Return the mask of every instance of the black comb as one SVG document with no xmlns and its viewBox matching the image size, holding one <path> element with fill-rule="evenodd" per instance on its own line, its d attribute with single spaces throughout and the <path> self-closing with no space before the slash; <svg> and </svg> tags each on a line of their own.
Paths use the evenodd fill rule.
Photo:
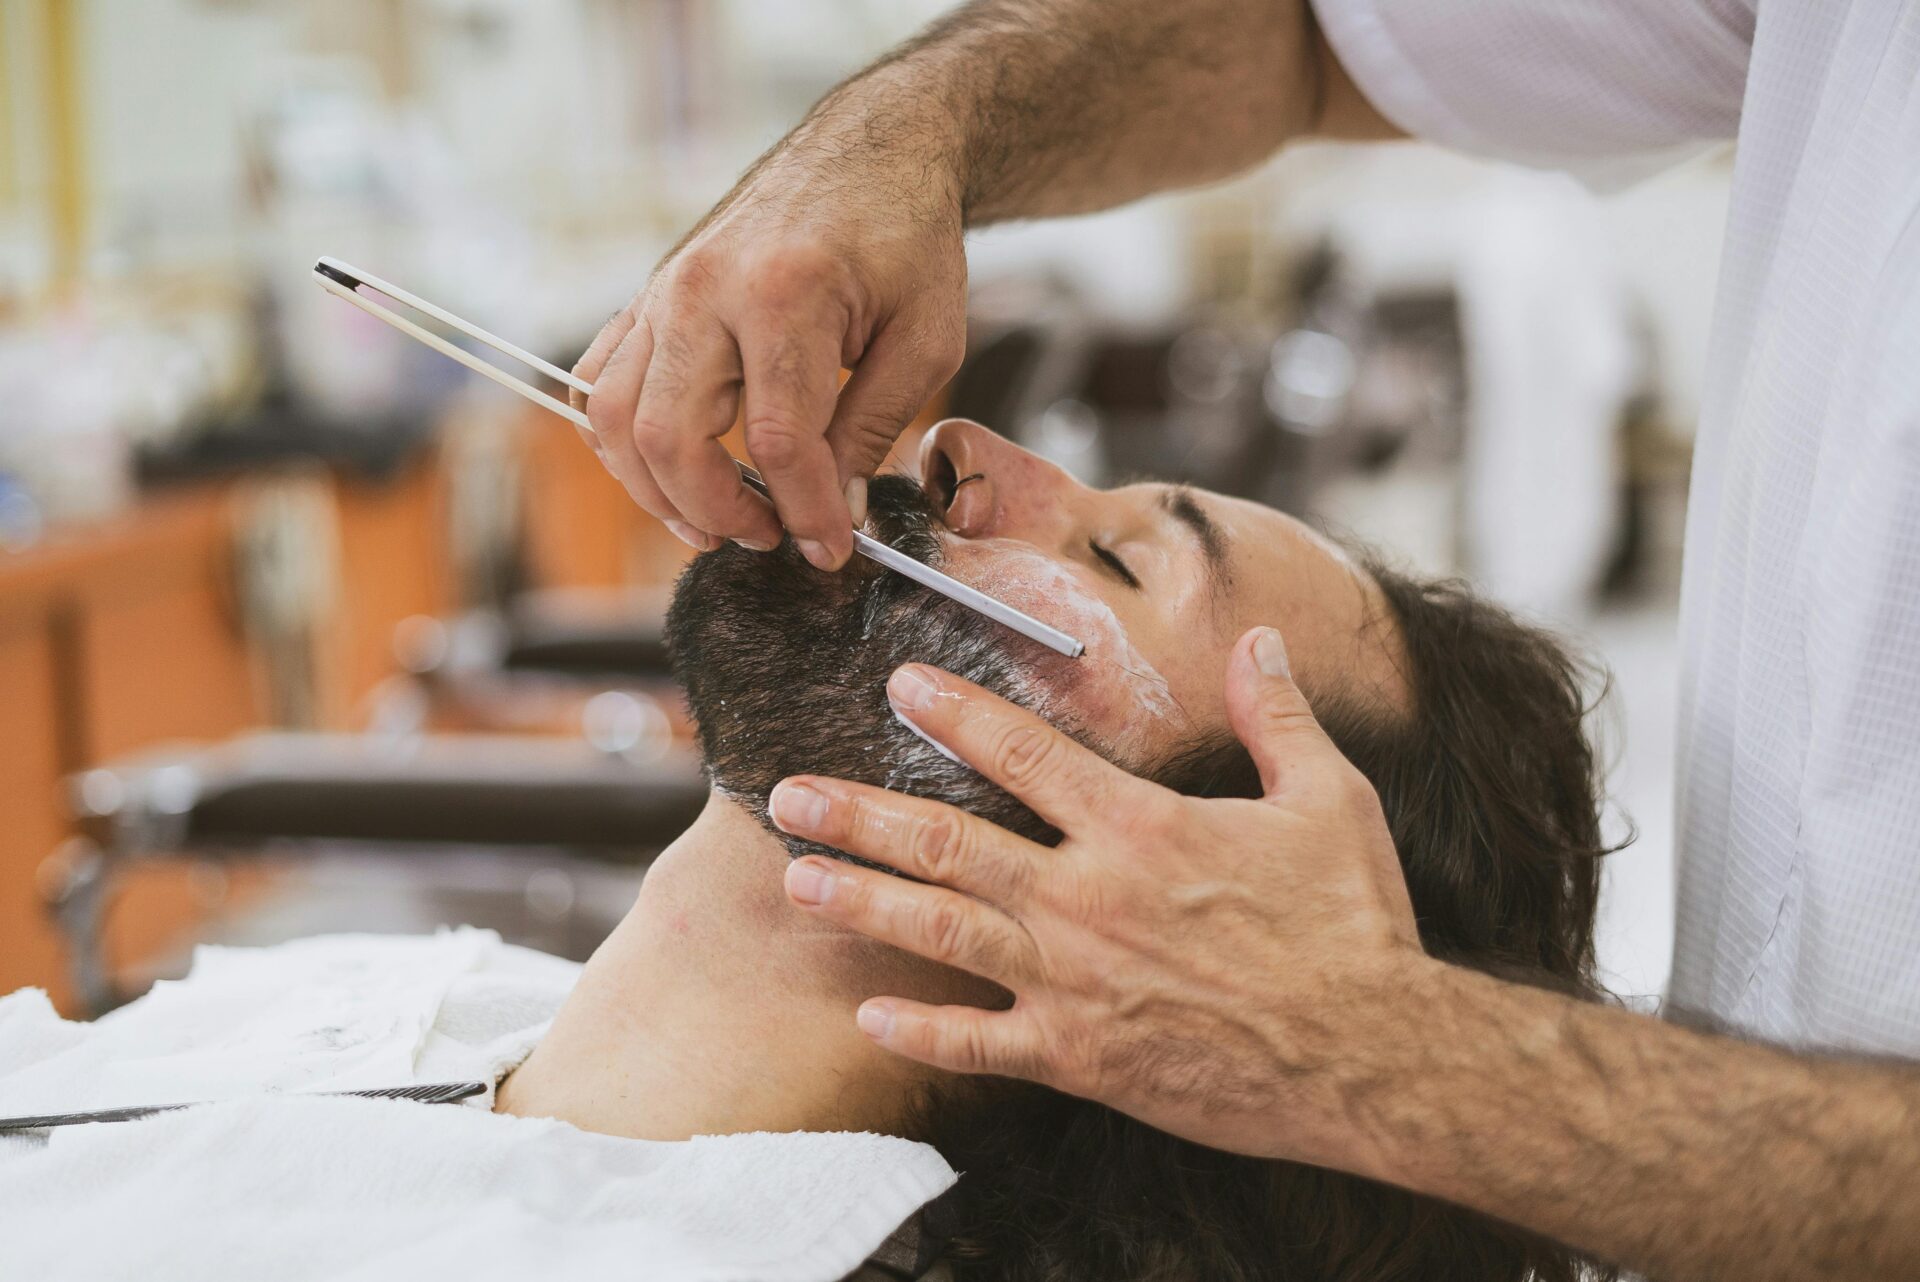
<svg viewBox="0 0 1920 1282">
<path fill-rule="evenodd" d="M 206 1101 L 158 1105 L 136 1106 L 73 1113 L 7 1118 L 0 1118 L 0 1133 L 92 1123 L 119 1122 L 138 1119 L 160 1113 L 195 1107 Z M 463 1081 L 333 1092 L 311 1092 L 306 1097 L 350 1097 L 410 1100 L 430 1104 L 455 1103 L 483 1093 L 488 1089 L 487 1083 L 479 1081 Z"/>
</svg>

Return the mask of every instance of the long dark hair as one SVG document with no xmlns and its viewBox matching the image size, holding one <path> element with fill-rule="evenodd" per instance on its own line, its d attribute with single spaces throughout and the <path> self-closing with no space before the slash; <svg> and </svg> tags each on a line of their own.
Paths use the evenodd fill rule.
<svg viewBox="0 0 1920 1282">
<path fill-rule="evenodd" d="M 1100 1106 L 1025 1084 L 987 1080 L 948 1086 L 928 1101 L 925 1133 L 962 1174 L 960 1184 L 925 1216 L 957 1278 L 1010 1282 L 1442 1282 L 1453 1279 L 1559 1282 L 1610 1275 L 1565 1248 L 1465 1209 L 1352 1176 L 1308 1166 L 1228 1155 L 1177 1139 Z M 1378 792 L 1406 874 L 1423 942 L 1435 957 L 1505 977 L 1599 1000 L 1592 940 L 1602 854 L 1599 770 L 1583 726 L 1596 673 L 1551 634 L 1521 622 L 1457 582 L 1421 582 L 1372 563 L 1413 701 L 1410 716 L 1348 705 L 1315 707 L 1323 726 Z M 1195 795 L 1259 795 L 1252 764 L 1236 741 L 1190 749 L 1155 777 Z"/>
</svg>

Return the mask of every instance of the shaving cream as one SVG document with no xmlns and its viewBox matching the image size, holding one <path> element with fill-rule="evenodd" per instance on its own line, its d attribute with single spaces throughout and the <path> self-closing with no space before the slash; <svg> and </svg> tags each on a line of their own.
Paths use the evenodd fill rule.
<svg viewBox="0 0 1920 1282">
<path fill-rule="evenodd" d="M 1123 625 L 1109 605 L 1087 590 L 1070 568 L 1023 542 L 1003 537 L 971 541 L 963 558 L 965 581 L 1078 638 L 1087 646 L 1084 655 L 1068 664 L 1094 664 L 1110 670 L 1115 683 L 1132 701 L 1136 710 L 1157 719 L 1188 718 L 1165 679 L 1131 642 Z"/>
</svg>

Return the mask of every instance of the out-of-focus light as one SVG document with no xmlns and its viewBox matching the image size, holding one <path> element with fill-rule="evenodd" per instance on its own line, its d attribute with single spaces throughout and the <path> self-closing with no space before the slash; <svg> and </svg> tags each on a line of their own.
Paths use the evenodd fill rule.
<svg viewBox="0 0 1920 1282">
<path fill-rule="evenodd" d="M 414 615 L 402 620 L 396 627 L 394 634 L 394 648 L 397 661 L 406 672 L 423 674 L 437 670 L 447 661 L 450 648 L 449 631 L 441 620 L 426 615 Z"/>
<path fill-rule="evenodd" d="M 149 804 L 156 813 L 166 815 L 179 815 L 188 813 L 197 801 L 199 792 L 199 779 L 193 768 L 183 765 L 162 767 L 153 773 L 147 784 Z"/>
<path fill-rule="evenodd" d="M 1355 379 L 1356 364 L 1352 351 L 1343 340 L 1324 332 L 1301 329 L 1284 334 L 1274 345 L 1264 396 L 1269 413 L 1292 430 L 1308 435 L 1320 435 L 1340 422 Z"/>
<path fill-rule="evenodd" d="M 31 496 L 22 488 L 10 482 L 4 474 L 0 474 L 0 551 L 19 551 L 35 543 L 41 537 L 44 525 L 40 509 Z"/>
<path fill-rule="evenodd" d="M 79 778 L 77 789 L 80 805 L 85 815 L 97 817 L 118 813 L 125 801 L 125 787 L 120 777 L 112 771 L 97 769 L 86 772 Z"/>
<path fill-rule="evenodd" d="M 589 743 L 603 752 L 642 761 L 658 759 L 670 747 L 672 731 L 668 718 L 653 700 L 624 691 L 603 691 L 589 699 L 582 713 L 582 730 Z"/>
<path fill-rule="evenodd" d="M 556 923 L 567 917 L 573 909 L 578 896 L 573 878 L 564 871 L 556 868 L 540 868 L 528 874 L 523 893 L 524 901 L 530 914 L 544 923 Z"/>
<path fill-rule="evenodd" d="M 1077 399 L 1063 398 L 1051 404 L 1036 417 L 1030 429 L 1030 442 L 1034 452 L 1058 465 L 1085 484 L 1099 485 L 1104 483 L 1105 461 L 1101 447 L 1100 417 L 1092 407 Z"/>
<path fill-rule="evenodd" d="M 1239 386 L 1246 364 L 1242 351 L 1231 336 L 1217 329 L 1197 328 L 1182 333 L 1173 343 L 1168 353 L 1168 378 L 1174 392 L 1185 400 L 1200 404 L 1214 404 L 1230 398 Z"/>
</svg>

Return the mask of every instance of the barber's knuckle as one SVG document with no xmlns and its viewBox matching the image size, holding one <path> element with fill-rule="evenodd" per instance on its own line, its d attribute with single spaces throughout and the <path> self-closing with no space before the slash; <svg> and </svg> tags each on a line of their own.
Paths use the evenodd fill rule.
<svg viewBox="0 0 1920 1282">
<path fill-rule="evenodd" d="M 1331 795 L 1336 804 L 1346 813 L 1357 816 L 1366 816 L 1380 811 L 1378 794 L 1371 781 L 1357 768 L 1343 761 L 1333 772 Z"/>
<path fill-rule="evenodd" d="M 914 826 L 913 857 L 918 874 L 929 881 L 945 882 L 961 870 L 969 855 L 969 840 L 966 826 L 957 815 L 943 812 L 920 818 Z"/>
<path fill-rule="evenodd" d="M 970 939 L 971 927 L 966 915 L 957 903 L 943 902 L 924 910 L 921 932 L 933 960 L 956 963 L 964 956 Z"/>
<path fill-rule="evenodd" d="M 749 452 L 763 470 L 778 472 L 788 469 L 803 460 L 815 436 L 792 416 L 784 412 L 761 411 L 745 424 L 744 434 Z"/>
<path fill-rule="evenodd" d="M 624 426 L 630 425 L 631 406 L 622 406 L 605 397 L 589 397 L 585 407 L 589 426 L 597 439 L 603 444 L 615 439 Z"/>
<path fill-rule="evenodd" d="M 1018 725 L 1000 734 L 994 748 L 993 757 L 997 770 L 1013 790 L 1045 783 L 1059 770 L 1062 756 L 1059 739 L 1053 734 L 1031 725 Z"/>
<path fill-rule="evenodd" d="M 711 298 L 718 289 L 729 267 L 730 257 L 711 244 L 696 242 L 681 251 L 671 264 L 656 292 L 663 307 L 669 311 L 678 305 L 702 303 Z"/>
<path fill-rule="evenodd" d="M 937 386 L 950 380 L 958 371 L 964 362 L 967 351 L 965 324 L 935 323 L 927 335 L 924 362 Z"/>
<path fill-rule="evenodd" d="M 902 329 L 898 358 L 901 369 L 910 374 L 917 393 L 922 396 L 930 394 L 950 379 L 965 358 L 965 331 L 950 324 L 945 318 L 921 312 L 900 322 Z"/>
<path fill-rule="evenodd" d="M 761 307 L 774 312 L 782 312 L 806 305 L 834 289 L 841 271 L 837 257 L 816 240 L 805 238 L 784 241 L 755 256 L 747 272 L 748 295 Z"/>
<path fill-rule="evenodd" d="M 949 1052 L 954 1063 L 964 1069 L 976 1071 L 996 1066 L 994 1049 L 987 1030 L 979 1020 L 969 1020 L 960 1024 L 951 1035 L 952 1040 Z"/>
<path fill-rule="evenodd" d="M 635 447 L 651 465 L 669 464 L 680 448 L 680 433 L 671 420 L 656 414 L 645 414 L 632 419 L 629 429 Z"/>
</svg>

